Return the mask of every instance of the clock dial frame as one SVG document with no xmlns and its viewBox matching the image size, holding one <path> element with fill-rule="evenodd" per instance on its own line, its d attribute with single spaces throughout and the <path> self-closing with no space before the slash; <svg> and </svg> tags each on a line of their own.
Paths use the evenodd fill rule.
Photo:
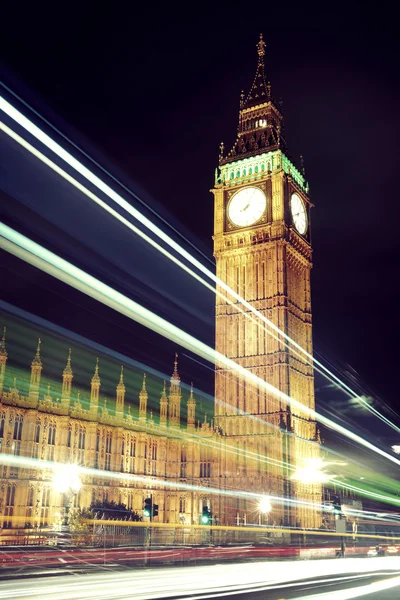
<svg viewBox="0 0 400 600">
<path fill-rule="evenodd" d="M 267 201 L 265 193 L 259 187 L 246 187 L 235 193 L 231 198 L 227 206 L 227 215 L 231 223 L 237 227 L 248 227 L 258 222 L 265 213 L 267 205 Z"/>
<path fill-rule="evenodd" d="M 308 227 L 308 222 L 306 209 L 304 201 L 301 198 L 297 193 L 292 193 L 290 201 L 290 209 L 293 222 L 295 228 L 300 235 L 305 235 L 307 231 Z"/>
</svg>

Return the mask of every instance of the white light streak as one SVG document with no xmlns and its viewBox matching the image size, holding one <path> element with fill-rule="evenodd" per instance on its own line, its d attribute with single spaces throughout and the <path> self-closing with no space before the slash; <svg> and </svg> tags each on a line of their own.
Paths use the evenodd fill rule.
<svg viewBox="0 0 400 600">
<path fill-rule="evenodd" d="M 217 277 L 199 261 L 183 248 L 162 230 L 149 220 L 109 186 L 63 148 L 53 140 L 31 121 L 0 95 L 0 109 L 48 148 L 84 177 L 104 193 L 112 200 L 173 249 L 201 272 L 241 303 L 244 307 L 255 315 L 279 336 L 283 337 L 288 343 L 301 353 L 310 361 L 321 369 L 340 387 L 351 397 L 359 397 L 352 389 L 290 337 L 262 314 L 250 303 L 232 289 L 223 281 Z"/>
<path fill-rule="evenodd" d="M 250 383 L 261 386 L 267 391 L 313 419 L 317 419 L 321 423 L 400 466 L 400 460 L 387 453 L 364 439 L 284 393 L 215 350 L 112 288 L 15 231 L 1 222 L 0 231 L 2 238 L 2 247 L 6 250 L 108 306 L 189 350 L 216 365 L 234 370 Z"/>
</svg>

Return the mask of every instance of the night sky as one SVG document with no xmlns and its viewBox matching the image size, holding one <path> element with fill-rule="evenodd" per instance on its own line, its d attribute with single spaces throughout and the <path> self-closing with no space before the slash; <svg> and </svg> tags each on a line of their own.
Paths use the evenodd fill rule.
<svg viewBox="0 0 400 600">
<path fill-rule="evenodd" d="M 282 98 L 287 142 L 292 159 L 298 164 L 302 153 L 311 190 L 314 263 L 312 286 L 315 351 L 341 371 L 352 369 L 355 384 L 398 408 L 398 303 L 400 238 L 397 221 L 397 191 L 400 89 L 398 73 L 399 55 L 397 33 L 383 4 L 379 15 L 345 9 L 324 13 L 299 6 L 282 14 L 277 7 L 247 18 L 245 14 L 255 9 L 244 6 L 229 17 L 218 8 L 198 15 L 129 11 L 110 4 L 106 10 L 86 8 L 83 2 L 78 12 L 45 15 L 37 8 L 20 23 L 18 12 L 6 12 L 2 32 L 3 80 L 81 145 L 105 157 L 116 173 L 125 173 L 149 203 L 212 259 L 213 200 L 210 194 L 221 140 L 229 147 L 235 139 L 241 89 L 249 90 L 257 65 L 256 44 L 261 30 L 267 43 L 266 66 L 275 99 Z M 13 258 L 3 255 L 6 271 L 5 300 L 79 333 L 84 322 L 86 336 L 125 354 L 136 352 L 139 359 L 146 360 L 136 346 L 148 348 L 141 338 L 132 340 L 126 320 L 56 283 Z M 171 371 L 173 347 L 165 343 L 164 359 L 153 355 L 156 368 Z M 206 301 L 204 320 L 210 324 L 203 338 L 212 344 L 213 305 Z M 7 221 L 22 229 L 23 216 L 13 216 L 12 199 L 7 205 Z M 212 375 L 204 373 L 201 385 L 212 392 Z M 186 379 L 190 378 L 193 364 L 182 365 Z"/>
</svg>

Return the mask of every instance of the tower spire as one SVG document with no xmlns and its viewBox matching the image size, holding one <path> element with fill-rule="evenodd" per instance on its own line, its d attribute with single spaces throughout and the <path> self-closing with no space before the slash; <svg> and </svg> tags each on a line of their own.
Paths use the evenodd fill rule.
<svg viewBox="0 0 400 600">
<path fill-rule="evenodd" d="M 256 105 L 262 104 L 270 100 L 270 86 L 265 77 L 265 66 L 264 61 L 266 44 L 263 38 L 263 34 L 260 32 L 260 38 L 257 44 L 256 43 L 258 58 L 258 62 L 254 80 L 246 99 L 242 101 L 241 108 L 249 108 Z"/>
<path fill-rule="evenodd" d="M 280 111 L 272 100 L 271 85 L 265 74 L 265 51 L 266 45 L 262 33 L 256 45 L 258 58 L 255 75 L 247 97 L 242 90 L 240 98 L 240 104 L 238 134 L 235 142 L 230 152 L 219 157 L 220 168 L 231 162 L 276 150 L 284 150 L 284 141 L 281 134 L 283 118 Z"/>
<path fill-rule="evenodd" d="M 2 394 L 4 383 L 6 365 L 8 354 L 6 348 L 6 327 L 4 327 L 3 334 L 0 347 L 0 395 Z"/>
<path fill-rule="evenodd" d="M 124 414 L 124 402 L 126 389 L 124 384 L 123 377 L 123 366 L 121 366 L 120 378 L 116 390 L 116 413 L 118 418 L 123 418 Z"/>
<path fill-rule="evenodd" d="M 146 421 L 147 415 L 147 405 L 148 395 L 146 387 L 146 373 L 143 374 L 143 379 L 142 388 L 139 395 L 139 420 L 144 421 Z"/>
<path fill-rule="evenodd" d="M 180 404 L 181 400 L 180 381 L 180 377 L 178 371 L 178 355 L 176 352 L 174 363 L 174 369 L 171 378 L 170 382 L 169 405 L 169 424 L 179 428 L 180 425 Z"/>
<path fill-rule="evenodd" d="M 99 394 L 101 383 L 99 375 L 99 360 L 97 357 L 96 364 L 94 374 L 91 380 L 91 386 L 90 407 L 90 411 L 92 415 L 97 415 L 98 411 L 99 401 Z"/>
<path fill-rule="evenodd" d="M 68 356 L 66 366 L 63 371 L 62 380 L 63 378 L 62 385 L 62 396 L 61 401 L 63 407 L 67 412 L 70 405 L 71 391 L 72 385 L 73 373 L 71 365 L 71 348 L 69 348 Z"/>
<path fill-rule="evenodd" d="M 193 394 L 193 383 L 191 383 L 190 389 L 190 393 L 189 398 L 187 402 L 187 429 L 190 430 L 194 430 L 195 426 L 195 419 L 196 401 Z"/>
<path fill-rule="evenodd" d="M 164 379 L 163 389 L 161 394 L 160 403 L 160 425 L 162 426 L 166 426 L 167 424 L 167 416 L 168 400 L 166 390 L 166 382 Z"/>
<path fill-rule="evenodd" d="M 41 378 L 42 365 L 40 352 L 41 341 L 39 337 L 35 356 L 31 364 L 31 372 L 30 387 L 29 396 L 35 401 L 37 401 L 39 397 L 40 380 Z"/>
<path fill-rule="evenodd" d="M 32 363 L 32 366 L 36 365 L 40 366 L 42 365 L 40 353 L 41 341 L 40 336 L 38 339 L 38 343 L 35 356 Z"/>
</svg>

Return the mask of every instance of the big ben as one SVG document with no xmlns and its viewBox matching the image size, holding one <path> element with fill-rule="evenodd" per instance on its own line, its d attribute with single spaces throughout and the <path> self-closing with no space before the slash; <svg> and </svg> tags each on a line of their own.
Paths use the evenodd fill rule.
<svg viewBox="0 0 400 600">
<path fill-rule="evenodd" d="M 320 486 L 301 483 L 294 478 L 296 470 L 319 455 L 317 424 L 301 406 L 314 409 L 314 381 L 312 365 L 306 355 L 288 342 L 288 337 L 304 349 L 308 355 L 312 355 L 312 334 L 310 278 L 312 259 L 309 216 L 311 205 L 304 173 L 296 167 L 289 157 L 285 140 L 281 110 L 273 100 L 270 85 L 265 76 L 265 43 L 261 35 L 257 46 L 258 62 L 253 83 L 248 94 L 241 94 L 237 139 L 226 156 L 222 145 L 215 186 L 214 249 L 217 277 L 246 301 L 246 305 L 217 285 L 216 318 L 216 349 L 275 388 L 278 393 L 271 393 L 261 385 L 250 384 L 233 370 L 217 366 L 215 386 L 215 424 L 225 437 L 227 450 L 220 471 L 225 480 L 223 485 L 227 490 L 239 489 L 261 493 L 283 500 L 274 507 L 273 523 L 291 526 L 312 527 L 319 526 Z M 253 518 L 251 514 L 255 509 L 251 500 L 225 500 L 223 513 L 226 524 Z M 295 409 L 279 392 L 299 402 Z"/>
</svg>

